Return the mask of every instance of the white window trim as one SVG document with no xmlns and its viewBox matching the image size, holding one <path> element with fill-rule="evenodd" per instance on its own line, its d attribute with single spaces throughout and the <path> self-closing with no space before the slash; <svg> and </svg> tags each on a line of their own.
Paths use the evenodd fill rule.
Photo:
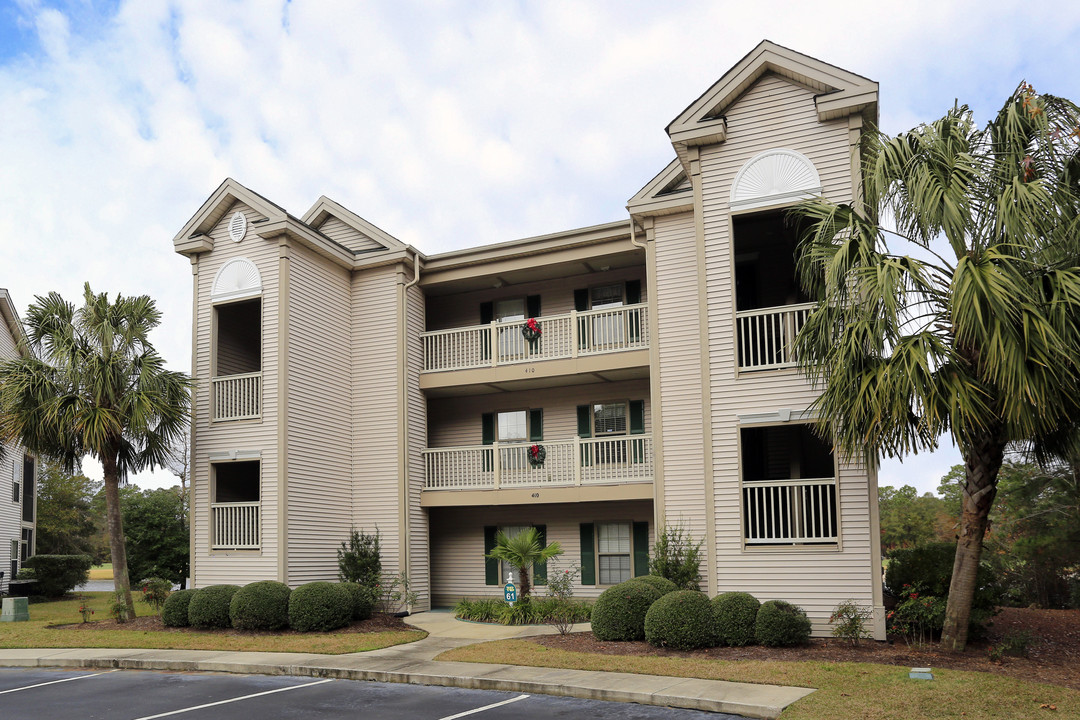
<svg viewBox="0 0 1080 720">
<path fill-rule="evenodd" d="M 598 587 L 609 587 L 626 581 L 622 580 L 615 582 L 602 582 L 600 557 L 623 556 L 629 557 L 629 576 L 626 580 L 634 579 L 634 552 L 633 520 L 612 520 L 612 521 L 594 522 L 594 541 L 596 564 L 596 582 Z M 629 529 L 629 552 L 600 552 L 600 527 L 606 525 L 626 525 Z"/>
</svg>

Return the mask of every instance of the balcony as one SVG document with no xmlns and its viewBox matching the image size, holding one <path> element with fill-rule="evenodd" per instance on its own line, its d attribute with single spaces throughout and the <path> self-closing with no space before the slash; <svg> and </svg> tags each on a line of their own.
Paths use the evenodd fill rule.
<svg viewBox="0 0 1080 720">
<path fill-rule="evenodd" d="M 574 487 L 652 482 L 654 475 L 651 435 L 639 434 L 609 438 L 574 438 L 562 441 L 541 442 L 546 455 L 542 464 L 535 465 L 529 461 L 529 448 L 536 443 L 498 443 L 487 445 L 427 449 L 424 453 L 426 470 L 425 490 L 491 490 L 548 487 Z"/>
<path fill-rule="evenodd" d="M 212 550 L 260 549 L 260 520 L 261 502 L 227 502 L 211 504 L 212 520 Z"/>
<path fill-rule="evenodd" d="M 744 525 L 745 543 L 750 545 L 835 544 L 838 539 L 836 485 L 836 478 L 817 478 L 744 482 L 743 487 Z"/>
<path fill-rule="evenodd" d="M 212 378 L 212 421 L 227 421 L 257 418 L 261 417 L 261 372 L 254 372 Z"/>
<path fill-rule="evenodd" d="M 796 364 L 793 348 L 794 339 L 805 323 L 811 311 L 817 306 L 814 302 L 736 312 L 739 369 L 745 371 L 771 370 L 792 367 Z"/>
<path fill-rule="evenodd" d="M 526 321 L 500 322 L 484 325 L 422 333 L 425 373 L 495 367 L 546 360 L 568 359 L 628 351 L 649 349 L 649 330 L 646 303 L 581 312 L 573 311 L 567 314 L 535 318 L 541 332 L 540 337 L 532 341 L 526 340 L 522 333 Z"/>
</svg>

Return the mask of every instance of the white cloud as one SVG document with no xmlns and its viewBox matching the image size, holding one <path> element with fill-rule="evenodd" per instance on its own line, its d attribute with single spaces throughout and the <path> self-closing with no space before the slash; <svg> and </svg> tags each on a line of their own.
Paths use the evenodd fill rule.
<svg viewBox="0 0 1080 720">
<path fill-rule="evenodd" d="M 881 81 L 882 125 L 896 131 L 942 112 L 957 96 L 987 115 L 1023 77 L 1056 94 L 1080 99 L 1080 79 L 1072 70 L 1080 52 L 1080 7 L 1024 2 L 789 3 L 499 2 L 486 3 L 191 1 L 145 0 L 122 2 L 110 17 L 85 0 L 67 3 L 20 1 L 15 22 L 34 31 L 39 43 L 0 62 L 0 279 L 22 305 L 51 289 L 76 298 L 85 279 L 100 290 L 151 294 L 166 314 L 154 341 L 175 368 L 190 365 L 190 269 L 185 259 L 172 253 L 170 238 L 225 176 L 232 176 L 299 215 L 324 193 L 428 253 L 622 219 L 625 202 L 673 156 L 663 126 L 764 37 Z"/>
</svg>

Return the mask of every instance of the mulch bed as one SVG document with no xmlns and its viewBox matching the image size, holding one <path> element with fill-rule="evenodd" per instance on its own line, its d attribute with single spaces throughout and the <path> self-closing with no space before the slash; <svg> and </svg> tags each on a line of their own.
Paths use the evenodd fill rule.
<svg viewBox="0 0 1080 720">
<path fill-rule="evenodd" d="M 942 650 L 936 644 L 922 647 L 908 646 L 901 638 L 889 643 L 865 641 L 856 646 L 833 639 L 813 638 L 809 646 L 790 648 L 768 648 L 759 646 L 711 648 L 688 652 L 658 648 L 643 642 L 601 642 L 590 633 L 578 633 L 520 638 L 549 647 L 570 651 L 601 654 L 676 657 L 725 660 L 749 660 L 861 662 L 912 667 L 925 667 L 987 672 L 1080 690 L 1080 610 L 1042 610 L 1015 608 L 1004 608 L 994 617 L 987 640 L 970 643 L 964 653 L 953 653 Z M 988 650 L 1007 634 L 1028 631 L 1034 638 L 1027 658 L 1007 656 L 999 663 L 991 663 Z"/>
<path fill-rule="evenodd" d="M 81 631 L 86 630 L 120 630 L 149 631 L 230 636 L 261 636 L 266 635 L 279 636 L 302 635 L 309 634 L 287 629 L 272 631 L 244 631 L 231 628 L 217 629 L 200 629 L 188 627 L 180 628 L 163 626 L 160 616 L 144 616 L 121 624 L 112 619 L 73 624 L 49 626 L 54 629 Z M 406 631 L 418 629 L 407 624 L 400 618 L 377 612 L 369 619 L 353 623 L 348 626 L 331 631 L 325 634 L 370 633 L 388 631 Z"/>
</svg>

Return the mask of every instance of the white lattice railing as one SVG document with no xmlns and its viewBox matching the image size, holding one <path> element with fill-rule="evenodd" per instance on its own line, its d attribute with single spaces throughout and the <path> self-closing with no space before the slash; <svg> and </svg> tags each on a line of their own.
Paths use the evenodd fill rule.
<svg viewBox="0 0 1080 720">
<path fill-rule="evenodd" d="M 260 514 L 261 502 L 238 502 L 236 503 L 219 503 L 211 504 L 212 520 L 212 549 L 260 549 Z"/>
<path fill-rule="evenodd" d="M 563 441 L 543 441 L 539 443 L 497 443 L 488 445 L 428 449 L 424 451 L 426 470 L 425 490 L 493 489 L 536 486 L 563 486 L 652 482 L 654 474 L 653 455 L 650 435 L 638 434 L 604 438 L 575 438 Z M 535 444 L 543 446 L 546 456 L 542 465 L 533 467 L 528 458 L 529 448 Z"/>
<path fill-rule="evenodd" d="M 540 338 L 530 342 L 521 333 L 526 321 L 497 322 L 486 325 L 421 333 L 424 350 L 424 372 L 466 369 L 630 350 L 649 348 L 647 305 L 639 304 L 536 318 L 541 331 Z"/>
<path fill-rule="evenodd" d="M 793 341 L 812 310 L 816 307 L 815 303 L 800 304 L 736 312 L 736 321 L 740 370 L 761 370 L 794 366 Z"/>
<path fill-rule="evenodd" d="M 835 478 L 749 481 L 743 483 L 744 535 L 747 544 L 833 543 L 837 541 L 837 521 L 836 482 Z"/>
<path fill-rule="evenodd" d="M 261 417 L 261 388 L 262 372 L 257 372 L 212 378 L 212 402 L 213 420 L 235 420 Z"/>
</svg>

